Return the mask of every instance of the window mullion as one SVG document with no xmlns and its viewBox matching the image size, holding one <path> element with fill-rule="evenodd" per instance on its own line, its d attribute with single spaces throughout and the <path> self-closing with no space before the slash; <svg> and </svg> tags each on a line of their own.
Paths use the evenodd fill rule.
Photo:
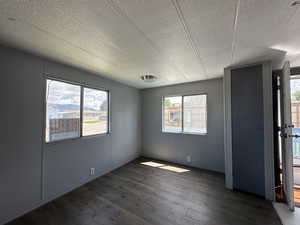
<svg viewBox="0 0 300 225">
<path fill-rule="evenodd" d="M 184 96 L 182 96 L 182 102 L 181 106 L 182 110 L 181 108 L 182 112 L 181 111 L 182 115 L 182 119 L 181 117 L 182 121 L 182 129 L 181 127 L 182 131 L 180 132 L 184 133 Z"/>
<path fill-rule="evenodd" d="M 80 137 L 84 136 L 82 135 L 83 133 L 83 104 L 84 104 L 83 100 L 84 90 L 83 86 L 79 86 L 81 87 L 80 100 Z"/>
<path fill-rule="evenodd" d="M 109 134 L 111 132 L 110 119 L 111 115 L 110 114 L 110 92 L 108 91 L 106 92 L 107 100 L 107 123 L 106 134 Z"/>
</svg>

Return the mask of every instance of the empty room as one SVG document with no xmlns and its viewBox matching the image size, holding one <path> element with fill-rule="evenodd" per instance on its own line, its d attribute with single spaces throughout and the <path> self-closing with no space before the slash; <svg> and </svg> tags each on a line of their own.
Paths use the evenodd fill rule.
<svg viewBox="0 0 300 225">
<path fill-rule="evenodd" d="M 300 225 L 300 1 L 292 0 L 0 0 L 0 225 Z"/>
</svg>

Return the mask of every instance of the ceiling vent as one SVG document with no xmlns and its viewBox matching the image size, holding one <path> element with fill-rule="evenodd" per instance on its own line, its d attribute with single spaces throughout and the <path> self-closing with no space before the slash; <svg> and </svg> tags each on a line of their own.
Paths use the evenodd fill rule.
<svg viewBox="0 0 300 225">
<path fill-rule="evenodd" d="M 153 75 L 144 75 L 140 77 L 142 78 L 141 79 L 146 82 L 153 82 L 158 79 L 157 78 L 157 77 Z"/>
<path fill-rule="evenodd" d="M 296 6 L 300 5 L 300 1 L 295 1 L 291 3 L 291 6 Z"/>
</svg>

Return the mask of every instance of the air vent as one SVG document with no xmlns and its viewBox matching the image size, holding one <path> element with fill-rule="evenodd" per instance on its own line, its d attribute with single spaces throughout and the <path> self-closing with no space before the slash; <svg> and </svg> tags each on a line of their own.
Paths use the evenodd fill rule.
<svg viewBox="0 0 300 225">
<path fill-rule="evenodd" d="M 296 6 L 300 5 L 300 1 L 295 1 L 291 3 L 291 6 Z"/>
<path fill-rule="evenodd" d="M 156 76 L 152 75 L 145 75 L 141 76 L 141 79 L 146 82 L 153 82 L 158 78 Z"/>
</svg>

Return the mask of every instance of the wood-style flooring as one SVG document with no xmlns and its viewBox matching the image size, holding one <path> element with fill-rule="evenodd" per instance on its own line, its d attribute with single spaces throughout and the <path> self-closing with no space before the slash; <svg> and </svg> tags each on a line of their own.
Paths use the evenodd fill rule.
<svg viewBox="0 0 300 225">
<path fill-rule="evenodd" d="M 8 225 L 277 225 L 281 223 L 270 202 L 254 196 L 231 191 L 224 189 L 224 175 L 218 173 L 156 161 L 144 158 L 140 158 L 73 191 L 13 221 Z M 148 163 L 151 161 L 156 163 Z"/>
</svg>

